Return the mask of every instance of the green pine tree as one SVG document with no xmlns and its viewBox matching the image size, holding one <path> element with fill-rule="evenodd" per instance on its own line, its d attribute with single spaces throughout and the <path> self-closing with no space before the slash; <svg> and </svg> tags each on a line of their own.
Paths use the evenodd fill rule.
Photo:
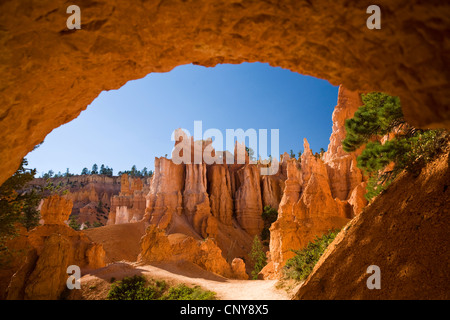
<svg viewBox="0 0 450 320">
<path fill-rule="evenodd" d="M 387 187 L 400 172 L 406 169 L 411 171 L 419 162 L 423 164 L 431 160 L 442 148 L 448 139 L 448 133 L 443 130 L 422 130 L 414 128 L 404 121 L 399 98 L 390 96 L 384 93 L 372 92 L 361 96 L 364 105 L 359 108 L 351 119 L 345 121 L 346 137 L 343 142 L 343 149 L 348 152 L 352 152 L 365 144 L 365 148 L 357 160 L 357 165 L 369 177 L 366 198 L 370 200 L 387 188 Z M 381 143 L 381 138 L 391 133 L 395 133 L 394 137 Z M 387 166 L 392 163 L 394 167 L 390 170 L 386 170 Z"/>
<path fill-rule="evenodd" d="M 291 148 L 290 153 L 290 157 L 291 159 L 295 159 L 295 154 Z"/>
<path fill-rule="evenodd" d="M 36 173 L 36 169 L 27 169 L 28 161 L 23 159 L 17 171 L 0 186 L 0 265 L 6 264 L 11 251 L 6 247 L 6 242 L 17 235 L 17 225 L 21 224 L 29 230 L 38 224 L 40 217 L 40 213 L 37 208 L 42 197 L 42 189 L 37 189 L 27 190 L 27 184 L 34 179 Z"/>
<path fill-rule="evenodd" d="M 258 276 L 258 274 L 263 268 L 267 263 L 267 260 L 266 255 L 263 249 L 263 246 L 258 236 L 259 235 L 255 235 L 253 242 L 252 247 L 250 254 L 250 258 L 251 258 L 254 264 L 254 267 L 252 272 L 251 273 L 253 279 L 256 280 Z"/>
</svg>

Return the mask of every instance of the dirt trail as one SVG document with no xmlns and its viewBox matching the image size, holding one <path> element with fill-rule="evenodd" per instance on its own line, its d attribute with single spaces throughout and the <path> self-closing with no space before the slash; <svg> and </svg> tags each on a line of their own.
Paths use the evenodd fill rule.
<svg viewBox="0 0 450 320">
<path fill-rule="evenodd" d="M 283 300 L 290 299 L 289 295 L 285 290 L 276 288 L 277 280 L 231 280 L 203 270 L 197 266 L 187 262 L 157 264 L 151 265 L 139 265 L 135 263 L 125 262 L 117 262 L 109 265 L 107 267 L 95 270 L 81 278 L 81 290 L 77 290 L 71 295 L 70 299 L 105 299 L 110 286 L 111 278 L 119 280 L 126 276 L 142 275 L 148 278 L 159 279 L 163 279 L 171 285 L 175 285 L 179 283 L 184 283 L 192 286 L 196 285 L 200 286 L 204 289 L 216 292 L 218 299 L 225 300 Z"/>
</svg>

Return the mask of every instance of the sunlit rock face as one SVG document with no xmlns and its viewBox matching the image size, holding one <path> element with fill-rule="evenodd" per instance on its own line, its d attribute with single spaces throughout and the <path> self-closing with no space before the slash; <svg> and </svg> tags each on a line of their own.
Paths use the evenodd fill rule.
<svg viewBox="0 0 450 320">
<path fill-rule="evenodd" d="M 55 128 L 75 118 L 104 90 L 118 89 L 128 81 L 141 78 L 152 72 L 167 72 L 177 66 L 191 63 L 211 67 L 220 63 L 265 62 L 300 73 L 326 79 L 335 85 L 342 84 L 350 90 L 365 91 L 381 91 L 400 96 L 406 119 L 413 125 L 423 127 L 450 126 L 449 76 L 446 72 L 447 33 L 449 23 L 447 2 L 384 0 L 377 2 L 381 9 L 381 30 L 371 30 L 366 27 L 367 11 L 370 1 L 359 1 L 351 4 L 329 0 L 280 2 L 274 0 L 239 3 L 227 1 L 164 2 L 160 3 L 149 1 L 133 5 L 126 2 L 98 0 L 92 5 L 81 3 L 81 30 L 67 30 L 67 6 L 49 1 L 34 3 L 20 0 L 1 2 L 0 17 L 2 33 L 0 49 L 2 79 L 0 101 L 0 155 L 0 183 L 6 180 L 18 167 L 22 158 L 39 143 Z"/>
<path fill-rule="evenodd" d="M 139 256 L 138 261 L 145 263 L 164 261 L 186 261 L 194 263 L 204 269 L 229 278 L 243 276 L 240 274 L 234 274 L 230 265 L 224 258 L 220 249 L 213 239 L 199 240 L 187 235 L 178 233 L 167 235 L 164 230 L 160 229 L 154 225 L 150 225 L 147 229 L 145 234 L 141 240 L 141 252 Z"/>
<path fill-rule="evenodd" d="M 339 89 L 338 102 L 333 114 L 333 128 L 328 149 L 323 155 L 313 153 L 306 139 L 304 139 L 304 151 L 299 161 L 294 159 L 284 160 L 287 173 L 283 195 L 278 209 L 279 213 L 278 219 L 271 227 L 269 263 L 261 272 L 263 278 L 276 278 L 280 276 L 282 268 L 288 259 L 294 256 L 292 249 L 297 250 L 303 248 L 317 236 L 321 236 L 329 230 L 342 228 L 351 218 L 360 213 L 367 203 L 364 197 L 365 191 L 365 179 L 362 172 L 356 165 L 356 158 L 361 150 L 347 154 L 342 148 L 342 141 L 345 137 L 345 119 L 351 118 L 362 102 L 358 93 L 350 91 L 341 86 Z"/>
</svg>

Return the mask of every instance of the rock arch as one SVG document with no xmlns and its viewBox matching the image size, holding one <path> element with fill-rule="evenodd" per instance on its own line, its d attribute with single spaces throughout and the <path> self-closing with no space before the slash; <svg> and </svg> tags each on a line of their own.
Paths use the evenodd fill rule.
<svg viewBox="0 0 450 320">
<path fill-rule="evenodd" d="M 66 4 L 49 1 L 35 3 L 19 0 L 0 3 L 0 55 L 1 59 L 0 108 L 0 184 L 15 171 L 23 157 L 53 129 L 75 118 L 104 90 L 118 89 L 129 80 L 141 78 L 152 72 L 166 72 L 179 65 L 192 63 L 211 67 L 219 63 L 265 62 L 297 72 L 329 80 L 333 84 L 343 84 L 347 89 L 360 91 L 381 90 L 401 97 L 405 115 L 413 125 L 424 127 L 450 126 L 449 72 L 445 72 L 450 44 L 446 39 L 450 23 L 449 4 L 437 1 L 401 0 L 378 0 L 382 15 L 381 30 L 370 30 L 366 27 L 367 9 L 372 1 L 293 0 L 235 1 L 182 0 L 140 1 L 133 4 L 126 1 L 85 0 L 77 1 L 81 11 L 81 30 L 68 30 L 66 26 Z"/>
</svg>

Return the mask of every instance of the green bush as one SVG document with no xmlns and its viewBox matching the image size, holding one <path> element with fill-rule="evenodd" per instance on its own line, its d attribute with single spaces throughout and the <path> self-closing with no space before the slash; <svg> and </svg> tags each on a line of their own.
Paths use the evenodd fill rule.
<svg viewBox="0 0 450 320">
<path fill-rule="evenodd" d="M 315 265 L 325 251 L 328 246 L 334 239 L 339 232 L 339 230 L 330 230 L 329 232 L 320 237 L 316 237 L 314 241 L 308 243 L 305 249 L 299 250 L 292 250 L 296 255 L 292 258 L 287 261 L 283 269 L 284 276 L 288 279 L 293 279 L 299 281 L 305 280 L 309 275 L 312 271 Z"/>
<path fill-rule="evenodd" d="M 158 299 L 161 295 L 161 290 L 156 286 L 147 286 L 147 280 L 142 276 L 138 276 L 136 275 L 132 277 L 126 277 L 119 281 L 114 282 L 111 286 L 111 288 L 107 296 L 107 300 L 153 300 Z"/>
<path fill-rule="evenodd" d="M 215 293 L 210 291 L 206 291 L 197 286 L 193 288 L 191 288 L 183 284 L 181 284 L 175 287 L 169 287 L 165 281 L 152 280 L 149 284 L 145 278 L 145 277 L 136 275 L 132 277 L 126 277 L 119 281 L 116 281 L 112 284 L 107 296 L 107 300 L 211 300 L 215 299 Z"/>
<path fill-rule="evenodd" d="M 193 288 L 187 286 L 183 284 L 181 284 L 175 287 L 171 287 L 166 294 L 162 296 L 161 300 L 215 300 L 215 293 L 210 291 L 203 291 L 200 287 L 196 286 Z"/>
</svg>

